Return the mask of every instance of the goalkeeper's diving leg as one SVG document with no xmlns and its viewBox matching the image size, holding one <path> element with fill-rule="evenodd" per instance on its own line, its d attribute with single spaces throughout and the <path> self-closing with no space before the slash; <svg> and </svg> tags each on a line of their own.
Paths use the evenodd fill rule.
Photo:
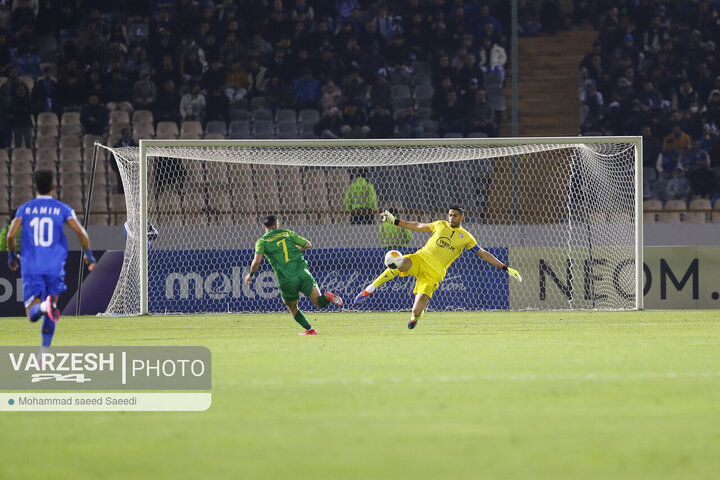
<svg viewBox="0 0 720 480">
<path fill-rule="evenodd" d="M 403 262 L 399 269 L 392 269 L 388 268 L 384 270 L 382 274 L 375 279 L 372 283 L 367 286 L 358 294 L 354 300 L 355 305 L 363 301 L 370 295 L 376 291 L 379 286 L 393 279 L 398 276 L 400 272 L 407 272 L 412 266 L 412 262 L 410 258 L 404 256 Z"/>
<path fill-rule="evenodd" d="M 408 329 L 414 329 L 417 323 L 423 314 L 427 304 L 430 300 L 429 296 L 423 293 L 417 293 L 414 302 L 410 320 L 408 323 Z"/>
</svg>

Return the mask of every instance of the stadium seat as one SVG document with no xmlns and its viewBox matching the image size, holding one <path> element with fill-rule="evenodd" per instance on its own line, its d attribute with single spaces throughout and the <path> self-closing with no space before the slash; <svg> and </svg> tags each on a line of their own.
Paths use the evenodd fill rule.
<svg viewBox="0 0 720 480">
<path fill-rule="evenodd" d="M 109 125 L 108 135 L 121 135 L 123 129 L 130 128 L 130 124 L 128 123 L 113 123 Z"/>
<path fill-rule="evenodd" d="M 137 142 L 141 139 L 150 139 L 154 138 L 155 134 L 155 128 L 151 122 L 138 122 L 133 124 L 133 137 Z M 114 144 L 110 146 L 114 146 Z"/>
<path fill-rule="evenodd" d="M 180 134 L 184 136 L 183 138 L 198 138 L 204 134 L 202 123 L 198 121 L 183 121 L 181 127 Z"/>
<path fill-rule="evenodd" d="M 205 133 L 207 138 L 209 134 L 220 134 L 224 137 L 227 133 L 227 125 L 224 121 L 220 120 L 211 121 L 207 122 Z"/>
<path fill-rule="evenodd" d="M 299 131 L 300 135 L 306 135 L 308 134 L 315 135 L 315 133 L 314 129 L 317 122 L 311 121 L 304 121 L 306 122 L 301 122 L 299 125 Z"/>
<path fill-rule="evenodd" d="M 201 139 L 202 136 L 199 133 L 190 131 L 192 132 L 185 132 L 181 133 L 179 138 L 182 139 Z"/>
<path fill-rule="evenodd" d="M 228 184 L 212 184 L 207 186 L 208 200 L 207 209 L 210 225 L 233 225 L 233 212 L 232 201 Z"/>
<path fill-rule="evenodd" d="M 396 72 L 394 71 L 389 73 L 388 78 L 388 83 L 391 85 L 400 85 L 398 84 L 409 85 L 409 78 L 405 73 L 401 72 Z"/>
<path fill-rule="evenodd" d="M 422 121 L 431 120 L 432 114 L 432 109 L 428 107 L 429 108 L 418 108 L 416 112 L 417 114 L 418 120 Z"/>
<path fill-rule="evenodd" d="M 314 169 L 305 172 L 303 180 L 305 195 L 305 208 L 308 213 L 309 223 L 318 224 L 330 224 L 332 220 L 332 216 L 330 213 L 330 207 L 328 202 L 327 179 L 325 170 Z M 345 207 L 342 203 L 340 208 Z"/>
<path fill-rule="evenodd" d="M 10 193 L 8 188 L 0 188 L 0 211 L 4 211 L 9 210 L 10 206 Z M 6 223 L 5 221 L 10 221 L 9 217 L 5 217 L 5 218 L 4 222 L 0 216 L 0 222 Z"/>
<path fill-rule="evenodd" d="M 252 99 L 249 104 L 249 108 L 252 112 L 253 111 L 260 108 L 264 108 L 265 104 L 265 98 L 260 96 L 252 98 Z"/>
<path fill-rule="evenodd" d="M 298 134 L 297 122 L 293 121 L 284 121 L 278 123 L 277 132 L 277 138 L 283 138 L 292 139 L 297 138 Z"/>
<path fill-rule="evenodd" d="M 29 148 L 17 148 L 12 150 L 11 155 L 11 159 L 13 168 L 17 167 L 20 164 L 24 164 L 31 165 L 34 161 L 34 156 L 32 150 Z"/>
<path fill-rule="evenodd" d="M 312 109 L 301 109 L 298 115 L 298 122 L 300 123 L 309 122 L 313 122 L 315 125 L 320 119 L 320 114 L 318 110 Z"/>
<path fill-rule="evenodd" d="M 416 60 L 411 63 L 410 68 L 414 74 L 422 73 L 430 75 L 431 71 L 430 62 L 425 61 Z"/>
<path fill-rule="evenodd" d="M 128 111 L 122 110 L 114 110 L 109 112 L 109 124 L 112 125 L 117 123 L 124 124 L 130 124 L 130 116 Z"/>
<path fill-rule="evenodd" d="M 643 202 L 644 220 L 643 218 L 644 223 L 656 223 L 660 214 L 658 212 L 652 213 L 645 212 L 651 210 L 657 211 L 662 210 L 663 205 L 660 200 L 650 199 L 652 200 L 646 200 Z"/>
<path fill-rule="evenodd" d="M 82 138 L 82 145 L 84 150 L 92 149 L 94 148 L 94 144 L 96 141 L 104 145 L 103 137 L 101 136 L 89 134 L 85 134 Z M 113 146 L 118 142 L 111 142 L 109 136 L 107 146 Z"/>
<path fill-rule="evenodd" d="M 426 110 L 431 112 L 432 106 L 432 98 L 430 97 L 426 97 L 422 98 L 417 98 L 415 102 L 415 107 L 419 115 L 422 110 Z"/>
<path fill-rule="evenodd" d="M 412 82 L 411 80 L 412 86 L 416 88 L 420 86 L 427 86 L 431 85 L 431 78 L 429 74 L 423 73 L 417 73 L 412 76 Z"/>
<path fill-rule="evenodd" d="M 63 188 L 60 192 L 60 200 L 69 205 L 79 214 L 84 211 L 83 193 L 81 189 Z"/>
<path fill-rule="evenodd" d="M 41 125 L 37 126 L 36 133 L 37 137 L 45 137 L 58 138 L 58 129 L 56 125 L 49 125 Z"/>
<path fill-rule="evenodd" d="M 80 136 L 82 133 L 82 124 L 67 124 L 61 126 L 61 130 L 60 134 L 61 136 L 70 135 L 75 135 Z"/>
<path fill-rule="evenodd" d="M 57 149 L 53 148 L 41 148 L 36 151 L 35 169 L 44 168 L 50 168 L 54 171 L 58 162 L 58 153 Z"/>
<path fill-rule="evenodd" d="M 307 223 L 307 216 L 303 209 L 303 190 L 301 182 L 302 176 L 300 167 L 294 166 L 282 166 L 278 168 L 278 182 L 282 211 L 284 212 L 283 217 L 287 218 L 286 222 L 292 225 L 304 224 Z"/>
<path fill-rule="evenodd" d="M 210 133 L 209 135 L 207 132 L 204 138 L 208 140 L 222 140 L 226 139 L 226 135 L 224 135 L 220 133 Z"/>
<path fill-rule="evenodd" d="M 95 226 L 105 226 L 109 225 L 109 217 L 107 213 L 94 213 L 90 212 L 89 220 L 88 225 Z"/>
<path fill-rule="evenodd" d="M 57 138 L 52 136 L 36 136 L 35 139 L 34 145 L 36 149 L 43 148 L 57 148 L 58 146 Z"/>
<path fill-rule="evenodd" d="M 273 121 L 273 115 L 270 109 L 263 108 L 259 108 L 252 111 L 251 117 L 253 122 L 264 121 Z"/>
<path fill-rule="evenodd" d="M 253 126 L 253 136 L 256 138 L 266 139 L 274 137 L 274 126 L 272 121 L 256 121 Z"/>
<path fill-rule="evenodd" d="M 65 135 L 61 137 L 60 136 L 59 149 L 70 148 L 80 148 L 82 144 L 80 139 L 74 135 Z"/>
<path fill-rule="evenodd" d="M 408 96 L 409 97 L 400 97 L 394 98 L 392 99 L 392 103 L 393 109 L 405 109 L 408 107 L 413 106 L 413 102 L 412 98 Z"/>
<path fill-rule="evenodd" d="M 93 188 L 92 196 L 90 205 L 91 205 L 90 211 L 93 212 L 108 211 L 108 199 L 104 188 L 98 188 L 102 185 L 96 184 Z"/>
<path fill-rule="evenodd" d="M 439 125 L 437 121 L 431 120 L 427 120 L 422 123 L 424 133 L 425 132 L 437 132 L 439 127 Z"/>
<path fill-rule="evenodd" d="M 122 101 L 124 102 L 108 102 L 106 106 L 109 111 L 119 110 L 123 110 L 127 112 L 131 112 L 133 111 L 133 107 L 131 103 L 127 101 Z"/>
<path fill-rule="evenodd" d="M 10 201 L 12 206 L 16 207 L 21 205 L 33 199 L 34 197 L 34 192 L 31 179 L 28 183 L 17 184 L 13 185 L 10 197 Z"/>
<path fill-rule="evenodd" d="M 80 112 L 64 112 L 61 118 L 61 126 L 68 125 L 80 125 Z"/>
<path fill-rule="evenodd" d="M 228 136 L 233 139 L 241 139 L 250 137 L 250 132 L 249 121 L 245 120 L 234 120 L 230 122 L 229 128 L 229 132 Z"/>
<path fill-rule="evenodd" d="M 126 205 L 126 198 L 124 194 L 110 194 L 110 207 L 111 211 L 125 211 L 127 206 Z"/>
<path fill-rule="evenodd" d="M 58 44 L 57 39 L 53 36 L 46 36 L 37 38 L 37 42 L 38 54 L 40 60 L 44 62 L 56 62 L 58 55 Z"/>
<path fill-rule="evenodd" d="M 83 181 L 81 176 L 77 175 L 70 175 L 64 174 L 59 176 L 59 184 L 61 189 L 74 188 L 80 190 L 83 188 Z"/>
<path fill-rule="evenodd" d="M 80 148 L 67 148 L 60 150 L 59 158 L 60 164 L 76 164 L 80 165 L 82 161 L 82 152 Z"/>
<path fill-rule="evenodd" d="M 175 139 L 179 135 L 179 131 L 178 127 L 176 123 L 171 121 L 162 121 L 158 122 L 156 130 L 156 135 L 158 139 Z"/>
<path fill-rule="evenodd" d="M 410 98 L 411 94 L 410 87 L 407 85 L 401 84 L 391 86 L 391 95 L 393 99 L 400 98 Z"/>
<path fill-rule="evenodd" d="M 689 212 L 685 214 L 684 223 L 707 223 L 710 218 L 710 212 Z M 689 210 L 711 210 L 711 204 L 710 200 L 706 199 L 698 198 L 700 199 L 694 199 L 690 202 L 689 206 Z"/>
<path fill-rule="evenodd" d="M 647 179 L 651 182 L 655 181 L 657 177 L 657 169 L 652 167 L 643 167 L 643 180 Z"/>
<path fill-rule="evenodd" d="M 231 191 L 236 199 L 235 204 L 235 210 L 243 213 L 255 211 L 255 203 L 251 193 L 255 188 L 253 181 L 253 173 L 250 164 L 238 163 L 236 164 L 228 164 L 228 178 Z"/>
<path fill-rule="evenodd" d="M 682 221 L 684 217 L 684 213 L 676 212 L 661 212 L 659 218 L 659 223 L 678 223 Z M 687 205 L 684 200 L 668 200 L 665 204 L 663 210 L 687 210 Z"/>
<path fill-rule="evenodd" d="M 262 212 L 275 212 L 280 210 L 279 193 L 279 189 L 277 181 L 278 177 L 277 169 L 271 165 L 256 165 L 252 167 L 255 186 L 256 204 L 256 210 Z"/>
<path fill-rule="evenodd" d="M 295 110 L 291 109 L 278 109 L 275 115 L 275 119 L 277 123 L 284 122 L 297 122 L 297 114 Z"/>
<path fill-rule="evenodd" d="M 37 126 L 44 125 L 51 125 L 57 128 L 59 125 L 59 121 L 57 115 L 53 112 L 40 112 L 37 117 L 37 123 L 36 121 Z"/>
<path fill-rule="evenodd" d="M 330 205 L 336 206 L 340 206 L 344 205 L 345 196 L 350 184 L 350 179 L 346 168 L 331 168 L 326 171 L 327 177 L 328 192 Z M 333 214 L 333 224 L 348 224 L 350 220 L 350 213 L 342 212 L 343 213 L 335 212 Z"/>
<path fill-rule="evenodd" d="M 231 121 L 238 120 L 246 121 L 250 121 L 250 113 L 248 110 L 244 109 L 232 109 L 230 115 L 230 117 Z"/>
<path fill-rule="evenodd" d="M 21 75 L 20 77 L 19 75 L 19 80 L 24 83 L 28 90 L 28 93 L 32 91 L 35 82 L 33 77 L 29 75 Z"/>
<path fill-rule="evenodd" d="M 32 186 L 33 183 L 32 178 L 32 170 L 20 169 L 22 170 L 11 170 L 9 182 L 12 187 L 25 186 Z"/>
<path fill-rule="evenodd" d="M 431 99 L 434 93 L 434 88 L 430 85 L 420 85 L 415 87 L 413 91 L 413 95 L 415 99 L 424 99 L 429 98 Z"/>
<path fill-rule="evenodd" d="M 716 200 L 715 205 L 711 214 L 710 222 L 715 224 L 716 223 L 720 223 L 720 200 Z"/>
<path fill-rule="evenodd" d="M 56 78 L 58 73 L 58 71 L 57 62 L 45 61 L 44 62 L 40 62 L 39 66 L 41 71 L 44 71 L 47 67 L 50 71 L 51 76 Z"/>
<path fill-rule="evenodd" d="M 132 124 L 141 123 L 154 123 L 154 117 L 152 111 L 146 110 L 140 109 L 142 110 L 137 110 L 132 113 Z"/>
<path fill-rule="evenodd" d="M 488 135 L 484 132 L 471 132 L 468 134 L 468 138 L 488 138 Z"/>
<path fill-rule="evenodd" d="M 454 132 L 448 132 L 443 135 L 444 138 L 464 138 L 464 136 L 462 133 Z"/>
</svg>

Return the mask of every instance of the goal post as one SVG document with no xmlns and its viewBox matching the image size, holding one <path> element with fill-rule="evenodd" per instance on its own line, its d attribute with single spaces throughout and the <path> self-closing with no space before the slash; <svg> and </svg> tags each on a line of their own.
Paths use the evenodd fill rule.
<svg viewBox="0 0 720 480">
<path fill-rule="evenodd" d="M 305 254 L 321 289 L 338 290 L 349 309 L 388 311 L 411 308 L 412 279 L 395 279 L 359 308 L 351 303 L 356 293 L 383 270 L 383 251 L 390 249 L 379 234 L 379 215 L 374 215 L 370 224 L 354 224 L 345 204 L 346 193 L 355 175 L 365 175 L 377 196 L 377 211 L 395 207 L 400 218 L 425 222 L 446 219 L 448 205 L 459 202 L 466 210 L 465 228 L 488 250 L 524 274 L 520 284 L 466 252 L 452 265 L 430 304 L 436 310 L 643 309 L 642 166 L 642 137 L 564 137 L 536 138 L 324 140 L 141 140 L 139 148 L 106 148 L 115 158 L 125 187 L 128 235 L 121 275 L 106 314 L 125 315 L 200 312 L 247 312 L 280 311 L 284 308 L 270 266 L 265 262 L 253 287 L 242 283 L 252 258 L 255 240 L 264 233 L 260 220 L 267 214 L 277 214 L 280 224 L 311 240 L 314 248 Z M 423 246 L 429 235 L 414 231 L 412 239 L 396 247 L 409 254 Z M 149 239 L 143 233 L 149 224 L 157 231 L 157 239 Z"/>
</svg>

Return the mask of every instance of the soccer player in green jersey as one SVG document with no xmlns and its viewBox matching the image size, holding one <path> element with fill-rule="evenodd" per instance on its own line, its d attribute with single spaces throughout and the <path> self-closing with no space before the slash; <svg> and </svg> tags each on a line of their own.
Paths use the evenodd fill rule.
<svg viewBox="0 0 720 480">
<path fill-rule="evenodd" d="M 331 303 L 340 306 L 344 305 L 342 298 L 330 292 L 321 293 L 314 278 L 308 269 L 308 265 L 302 252 L 312 247 L 309 241 L 290 230 L 278 228 L 278 218 L 274 215 L 269 215 L 262 220 L 266 232 L 255 244 L 255 255 L 251 264 L 250 272 L 245 278 L 246 284 L 251 284 L 253 277 L 258 270 L 263 257 L 268 259 L 277 277 L 283 301 L 296 321 L 306 330 L 299 335 L 317 335 L 317 331 L 309 324 L 303 312 L 298 309 L 297 303 L 301 292 L 310 299 L 313 304 L 319 308 L 325 308 Z"/>
</svg>

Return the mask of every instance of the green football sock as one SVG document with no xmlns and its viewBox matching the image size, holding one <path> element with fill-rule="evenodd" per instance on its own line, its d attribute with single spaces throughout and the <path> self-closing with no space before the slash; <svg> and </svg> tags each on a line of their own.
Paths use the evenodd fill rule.
<svg viewBox="0 0 720 480">
<path fill-rule="evenodd" d="M 324 308 L 330 304 L 331 302 L 323 295 L 321 295 L 318 299 L 318 307 L 320 308 Z"/>
<path fill-rule="evenodd" d="M 309 330 L 313 327 L 309 324 L 303 312 L 299 310 L 298 310 L 297 314 L 293 315 L 296 322 L 302 326 L 305 330 Z"/>
<path fill-rule="evenodd" d="M 395 269 L 391 269 L 387 268 L 380 276 L 375 279 L 372 283 L 376 288 L 388 281 L 393 279 L 399 274 L 399 270 Z"/>
</svg>

